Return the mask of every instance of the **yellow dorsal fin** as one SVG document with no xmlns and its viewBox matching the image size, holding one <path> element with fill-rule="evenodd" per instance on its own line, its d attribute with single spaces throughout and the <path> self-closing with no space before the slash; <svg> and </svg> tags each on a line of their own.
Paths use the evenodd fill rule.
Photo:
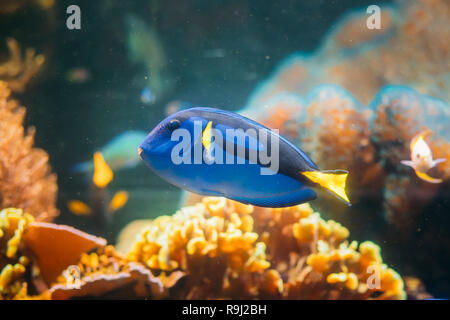
<svg viewBox="0 0 450 320">
<path fill-rule="evenodd" d="M 314 171 L 307 171 L 305 172 L 300 172 L 306 177 L 313 182 L 318 184 L 328 190 L 332 192 L 339 197 L 343 199 L 346 203 L 351 204 L 345 190 L 346 184 L 346 180 L 349 172 L 343 171 L 330 172 Z"/>
<path fill-rule="evenodd" d="M 204 145 L 205 149 L 209 151 L 211 142 L 212 134 L 211 136 L 212 121 L 209 121 L 203 132 L 202 137 L 202 144 Z"/>
<path fill-rule="evenodd" d="M 69 209 L 73 214 L 78 215 L 89 215 L 91 214 L 91 210 L 89 206 L 83 202 L 78 200 L 72 200 L 67 203 L 68 210 Z"/>
<path fill-rule="evenodd" d="M 127 203 L 128 199 L 128 193 L 125 191 L 118 191 L 113 197 L 110 203 L 110 210 L 114 212 L 120 209 Z"/>
<path fill-rule="evenodd" d="M 102 188 L 106 187 L 110 182 L 113 178 L 113 172 L 105 161 L 102 154 L 99 152 L 95 152 L 94 157 L 94 169 L 93 182 L 97 187 Z"/>
<path fill-rule="evenodd" d="M 432 134 L 432 131 L 428 129 L 426 129 L 417 134 L 411 139 L 410 146 L 410 148 L 411 152 L 414 148 L 414 147 L 418 141 L 420 139 L 424 140 L 425 138 L 426 137 Z"/>
<path fill-rule="evenodd" d="M 415 170 L 416 175 L 421 179 L 430 183 L 440 183 L 444 180 L 438 178 L 434 178 L 429 176 L 425 173 Z"/>
</svg>

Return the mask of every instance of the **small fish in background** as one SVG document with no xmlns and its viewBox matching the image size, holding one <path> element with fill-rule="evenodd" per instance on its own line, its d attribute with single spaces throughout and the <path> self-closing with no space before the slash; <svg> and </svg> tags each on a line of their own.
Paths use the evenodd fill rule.
<svg viewBox="0 0 450 320">
<path fill-rule="evenodd" d="M 136 148 L 146 136 L 146 133 L 142 131 L 125 131 L 112 139 L 107 145 L 100 149 L 102 155 L 113 171 L 118 171 L 123 169 L 136 167 L 139 163 L 139 157 L 136 153 Z M 94 169 L 94 165 L 91 160 L 74 165 L 70 170 L 74 173 L 89 173 Z"/>
<path fill-rule="evenodd" d="M 153 97 L 153 103 L 159 99 L 172 89 L 174 83 L 169 71 L 168 62 L 164 48 L 157 31 L 156 26 L 150 26 L 136 15 L 128 15 L 125 19 L 127 30 L 127 46 L 129 58 L 132 62 L 143 65 L 145 69 L 147 82 L 145 86 L 151 93 Z"/>
<path fill-rule="evenodd" d="M 67 204 L 69 211 L 78 216 L 93 216 L 99 229 L 104 230 L 108 227 L 113 213 L 124 207 L 128 200 L 128 192 L 121 190 L 115 193 L 111 199 L 106 188 L 112 180 L 114 176 L 113 172 L 108 165 L 100 152 L 96 152 L 93 158 L 94 172 L 92 178 L 92 184 L 90 190 L 90 203 L 89 205 L 80 200 L 70 200 Z"/>
<path fill-rule="evenodd" d="M 221 58 L 225 57 L 226 53 L 224 49 L 220 48 L 215 48 L 217 49 L 212 49 L 204 50 L 202 54 L 202 57 L 205 58 Z"/>
<path fill-rule="evenodd" d="M 311 159 L 302 151 L 270 129 L 254 121 L 233 112 L 211 108 L 190 108 L 176 113 L 166 118 L 153 129 L 138 148 L 138 152 L 143 160 L 160 176 L 176 186 L 197 194 L 212 196 L 221 196 L 244 203 L 264 207 L 287 207 L 313 200 L 317 197 L 314 187 L 328 191 L 349 205 L 350 203 L 345 190 L 348 172 L 344 170 L 320 171 Z M 255 152 L 266 151 L 266 155 L 273 152 L 272 141 L 278 142 L 279 151 L 278 155 L 273 155 L 278 163 L 278 169 L 269 168 L 267 163 L 263 163 L 261 157 L 251 160 L 251 155 Z M 179 128 L 189 133 L 187 142 L 172 139 L 172 133 Z M 177 146 L 182 158 L 188 156 L 189 162 L 174 163 L 172 155 Z M 220 133 L 224 143 L 220 146 L 213 137 L 213 130 Z M 245 132 L 250 129 L 259 132 L 259 136 L 252 136 Z M 191 159 L 196 154 L 200 154 L 207 155 L 201 159 Z M 233 137 L 229 137 L 229 130 L 233 130 Z M 228 150 L 239 150 L 231 154 Z M 186 146 L 180 150 L 180 143 Z M 267 174 L 260 174 L 265 171 L 272 171 Z M 210 159 L 220 160 L 210 163 Z M 259 139 L 263 135 L 268 139 Z"/>
<path fill-rule="evenodd" d="M 85 68 L 81 67 L 76 67 L 78 68 L 73 68 L 67 71 L 65 77 L 67 81 L 74 83 L 84 83 L 90 80 L 91 78 L 91 74 L 89 70 Z"/>
<path fill-rule="evenodd" d="M 421 179 L 430 183 L 441 183 L 442 179 L 430 177 L 427 173 L 430 169 L 434 167 L 438 164 L 442 162 L 446 161 L 446 159 L 439 159 L 433 160 L 432 152 L 431 150 L 423 138 L 432 134 L 431 130 L 426 130 L 413 137 L 410 144 L 411 160 L 402 160 L 401 163 L 414 169 L 417 176 Z"/>
<path fill-rule="evenodd" d="M 148 105 L 153 104 L 156 100 L 156 98 L 149 87 L 146 87 L 142 89 L 140 97 L 141 102 Z"/>
</svg>

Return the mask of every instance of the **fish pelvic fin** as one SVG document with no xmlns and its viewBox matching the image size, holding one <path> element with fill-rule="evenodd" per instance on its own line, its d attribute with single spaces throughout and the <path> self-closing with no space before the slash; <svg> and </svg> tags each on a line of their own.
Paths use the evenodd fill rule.
<svg viewBox="0 0 450 320">
<path fill-rule="evenodd" d="M 350 201 L 345 191 L 348 172 L 343 170 L 336 170 L 332 171 L 305 171 L 300 173 L 313 182 L 330 191 L 335 195 L 346 202 L 350 206 Z"/>
<path fill-rule="evenodd" d="M 434 178 L 429 176 L 425 173 L 420 171 L 415 170 L 416 175 L 421 179 L 427 182 L 432 183 L 436 183 L 434 184 L 440 183 L 444 180 L 438 178 Z"/>
</svg>

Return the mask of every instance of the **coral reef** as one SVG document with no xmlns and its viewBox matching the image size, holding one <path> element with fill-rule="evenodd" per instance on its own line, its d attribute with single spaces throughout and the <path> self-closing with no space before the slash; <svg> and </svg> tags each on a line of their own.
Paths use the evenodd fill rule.
<svg viewBox="0 0 450 320">
<path fill-rule="evenodd" d="M 298 96 L 296 101 L 302 101 L 292 113 L 290 117 L 282 116 L 297 123 L 298 137 L 287 137 L 307 152 L 322 169 L 346 169 L 350 171 L 348 189 L 353 203 L 362 203 L 369 201 L 382 203 L 386 221 L 393 225 L 407 237 L 413 230 L 420 212 L 435 198 L 441 186 L 425 182 L 416 177 L 413 171 L 401 164 L 401 160 L 410 158 L 410 141 L 418 133 L 426 129 L 433 130 L 433 137 L 429 144 L 435 158 L 440 157 L 448 160 L 439 164 L 434 170 L 434 175 L 448 182 L 450 167 L 449 149 L 450 133 L 448 125 L 450 113 L 447 102 L 424 95 L 408 87 L 395 85 L 387 86 L 380 90 L 369 105 L 363 105 L 346 90 L 336 85 L 321 85 L 314 88 L 305 98 Z M 261 107 L 244 109 L 243 113 L 259 121 L 264 121 L 268 115 L 277 112 L 279 105 L 268 104 Z M 283 122 L 267 123 L 270 127 L 286 131 L 294 125 Z M 276 100 L 291 99 L 292 94 L 279 94 L 268 101 Z"/>
<path fill-rule="evenodd" d="M 32 216 L 15 207 L 0 211 L 0 299 L 60 299 L 96 297 L 108 297 L 143 298 L 163 298 L 167 293 L 163 286 L 163 282 L 153 276 L 151 272 L 141 264 L 130 262 L 115 252 L 113 246 L 106 246 L 106 240 L 86 234 L 68 226 L 39 222 Z M 169 280 L 163 281 L 169 287 Z M 116 291 L 116 296 L 111 294 Z"/>
<path fill-rule="evenodd" d="M 402 279 L 395 271 L 387 267 L 382 261 L 379 247 L 372 242 L 364 242 L 359 245 L 355 242 L 348 243 L 349 231 L 337 222 L 324 220 L 307 204 L 281 209 L 256 208 L 225 199 L 207 197 L 196 205 L 183 208 L 172 216 L 162 216 L 155 219 L 149 228 L 142 232 L 128 256 L 130 260 L 143 263 L 156 274 L 166 277 L 175 271 L 184 273 L 183 278 L 169 297 L 193 299 L 241 298 L 338 299 L 405 299 Z"/>
<path fill-rule="evenodd" d="M 419 255 L 424 262 L 441 250 L 450 252 L 448 237 L 443 235 L 437 247 L 430 239 L 436 234 L 430 229 L 424 229 L 430 216 L 430 209 L 444 205 L 449 192 L 450 172 L 449 90 L 448 43 L 442 40 L 449 37 L 449 29 L 444 27 L 450 15 L 450 3 L 443 0 L 416 0 L 412 1 L 396 1 L 392 6 L 381 8 L 381 30 L 369 30 L 366 26 L 367 12 L 356 11 L 344 17 L 328 35 L 319 49 L 309 54 L 295 53 L 280 63 L 276 70 L 253 91 L 241 113 L 278 130 L 308 154 L 323 169 L 349 169 L 348 191 L 353 207 L 347 208 L 331 201 L 315 200 L 315 205 L 331 217 L 347 224 L 358 238 L 362 236 L 362 230 L 372 238 L 392 243 L 389 254 L 397 257 L 409 272 L 424 277 L 441 275 L 441 280 L 433 279 L 434 283 L 444 282 L 438 264 L 428 264 L 426 270 L 413 265 Z M 410 159 L 409 145 L 412 138 L 422 130 L 432 130 L 433 136 L 426 139 L 434 158 L 448 159 L 430 170 L 430 175 L 443 180 L 442 184 L 432 184 L 419 179 L 412 169 L 400 164 L 401 160 Z M 427 240 L 428 245 L 420 246 L 420 253 L 412 254 L 412 245 L 422 238 Z M 294 101 L 296 108 L 280 108 L 280 104 L 273 101 Z M 364 211 L 364 220 L 359 216 Z M 267 121 L 268 116 L 275 120 Z M 367 231 L 366 224 L 372 227 Z"/>
<path fill-rule="evenodd" d="M 25 108 L 19 106 L 16 101 L 9 98 L 10 91 L 5 83 L 0 81 L 0 208 L 16 207 L 21 208 L 34 216 L 39 220 L 44 221 L 49 221 L 59 214 L 55 206 L 57 190 L 56 175 L 51 173 L 51 169 L 48 163 L 48 154 L 44 151 L 33 147 L 34 128 L 30 128 L 26 134 L 23 126 L 23 122 L 25 115 Z"/>
<path fill-rule="evenodd" d="M 322 46 L 314 54 L 294 54 L 281 63 L 277 70 L 254 92 L 247 103 L 247 107 L 257 107 L 263 105 L 272 97 L 283 92 L 297 93 L 304 95 L 317 85 L 325 83 L 335 83 L 352 92 L 358 100 L 367 104 L 379 89 L 388 84 L 399 83 L 413 87 L 423 93 L 449 101 L 448 41 L 443 40 L 449 37 L 449 29 L 441 26 L 446 26 L 450 12 L 450 3 L 444 0 L 416 0 L 412 1 L 397 1 L 396 5 L 383 8 L 381 14 L 381 30 L 369 30 L 366 26 L 367 15 L 365 10 L 352 13 L 343 19 L 326 38 Z"/>
<path fill-rule="evenodd" d="M 30 48 L 26 49 L 24 56 L 23 56 L 18 42 L 14 39 L 7 39 L 7 45 L 9 50 L 10 56 L 8 60 L 0 64 L 0 80 L 5 81 L 11 90 L 18 92 L 23 92 L 26 86 L 37 72 L 39 71 L 45 60 L 44 55 L 36 55 L 34 49 Z"/>
<path fill-rule="evenodd" d="M 35 220 L 30 214 L 24 214 L 21 209 L 10 208 L 0 211 L 0 299 L 28 299 L 28 288 L 33 283 L 33 287 L 38 287 L 41 280 L 33 271 L 36 266 L 23 244 L 22 237 L 24 231 L 27 226 Z M 42 295 L 35 298 L 45 298 L 47 294 L 43 293 Z"/>
<path fill-rule="evenodd" d="M 50 291 L 52 299 L 63 300 L 76 297 L 105 297 L 105 295 L 115 290 L 120 289 L 120 293 L 108 297 L 120 298 L 150 298 L 154 299 L 164 297 L 165 292 L 161 281 L 153 276 L 151 272 L 142 265 L 128 261 L 116 252 L 112 246 L 107 246 L 99 249 L 95 252 L 82 254 L 77 264 L 69 266 L 58 278 L 56 284 L 51 287 Z M 67 270 L 76 270 L 80 272 L 78 280 L 75 275 L 67 274 Z M 79 285 L 74 282 L 79 280 Z"/>
</svg>

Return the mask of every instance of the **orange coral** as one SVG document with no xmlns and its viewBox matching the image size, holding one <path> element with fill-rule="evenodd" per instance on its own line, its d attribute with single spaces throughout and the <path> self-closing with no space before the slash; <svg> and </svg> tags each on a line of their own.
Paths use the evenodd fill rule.
<svg viewBox="0 0 450 320">
<path fill-rule="evenodd" d="M 164 277 L 174 271 L 181 271 L 185 273 L 183 284 L 173 293 L 178 298 L 197 299 L 214 298 L 230 298 L 351 299 L 405 299 L 402 280 L 399 275 L 382 263 L 379 247 L 370 242 L 364 242 L 358 247 L 357 242 L 347 243 L 348 230 L 332 220 L 326 221 L 307 204 L 281 209 L 260 208 L 242 204 L 223 198 L 204 198 L 201 203 L 183 208 L 173 216 L 159 217 L 143 232 L 128 255 L 129 260 L 142 262 L 155 273 L 162 273 Z M 371 272 L 376 272 L 375 278 Z"/>
<path fill-rule="evenodd" d="M 49 283 L 53 282 L 62 271 L 66 267 L 77 262 L 79 256 L 83 253 L 98 247 L 105 246 L 106 242 L 104 239 L 95 237 L 68 226 L 39 222 L 34 222 L 29 224 L 23 235 L 23 239 L 25 244 L 33 253 L 36 258 L 39 265 L 41 273 L 45 280 Z"/>
<path fill-rule="evenodd" d="M 150 271 L 140 264 L 129 262 L 120 255 L 116 253 L 112 246 L 107 246 L 91 253 L 83 253 L 80 258 L 78 263 L 67 268 L 79 270 L 79 280 L 79 284 L 74 283 L 72 278 L 77 276 L 65 273 L 59 276 L 57 283 L 50 288 L 51 298 L 59 300 L 67 299 L 77 297 L 97 297 L 102 296 L 114 290 L 128 286 L 132 286 L 131 292 L 121 292 L 122 295 L 126 294 L 125 298 L 133 297 L 150 298 L 160 298 L 164 296 L 165 292 L 161 281 L 153 276 Z"/>
<path fill-rule="evenodd" d="M 350 175 L 353 185 L 367 184 L 371 182 L 364 172 L 374 165 L 374 148 L 370 140 L 370 131 L 368 125 L 368 117 L 370 113 L 361 111 L 357 102 L 353 99 L 351 95 L 341 89 L 327 86 L 322 86 L 315 89 L 309 98 L 310 103 L 307 109 L 308 115 L 304 125 L 309 131 L 302 136 L 302 145 L 306 150 L 310 150 L 310 156 L 317 161 L 319 167 L 326 169 L 340 168 L 349 170 L 352 174 Z"/>
<path fill-rule="evenodd" d="M 0 208 L 14 207 L 21 208 L 41 220 L 49 221 L 58 215 L 58 211 L 55 207 L 57 190 L 56 175 L 51 173 L 50 167 L 48 163 L 48 154 L 44 151 L 33 147 L 34 128 L 29 129 L 27 133 L 24 132 L 23 123 L 25 115 L 25 108 L 19 107 L 16 101 L 9 99 L 10 92 L 5 83 L 0 81 Z"/>
<path fill-rule="evenodd" d="M 8 47 L 10 54 L 10 59 L 0 65 L 0 79 L 6 82 L 11 90 L 18 92 L 22 92 L 27 84 L 38 71 L 39 71 L 45 60 L 44 55 L 36 55 L 34 49 L 28 48 L 25 52 L 25 56 L 22 57 L 21 49 L 17 41 L 11 38 L 7 40 Z"/>
</svg>

